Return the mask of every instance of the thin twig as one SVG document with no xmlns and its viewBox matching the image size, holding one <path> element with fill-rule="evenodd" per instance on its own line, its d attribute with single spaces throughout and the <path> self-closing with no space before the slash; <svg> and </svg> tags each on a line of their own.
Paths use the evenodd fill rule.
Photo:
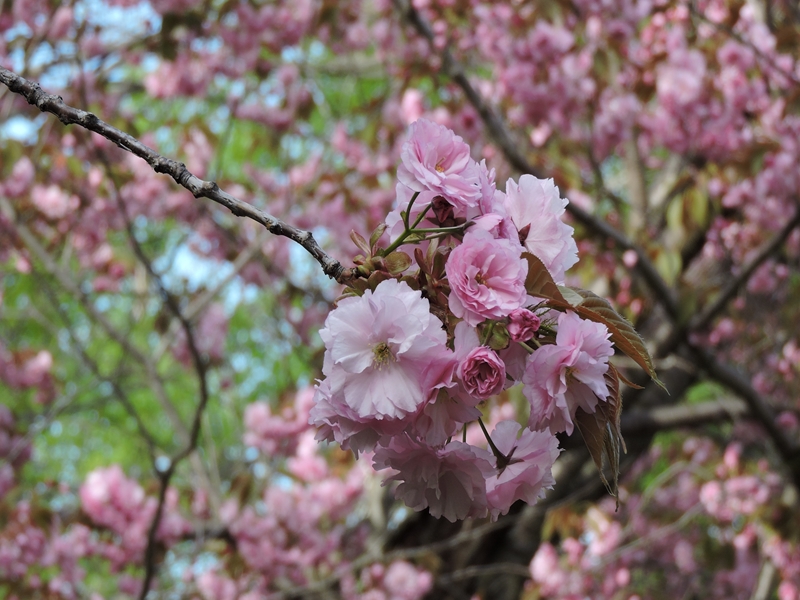
<svg viewBox="0 0 800 600">
<path fill-rule="evenodd" d="M 132 136 L 110 125 L 91 113 L 67 105 L 61 97 L 44 92 L 38 84 L 17 75 L 0 66 L 0 82 L 4 84 L 14 93 L 21 95 L 32 105 L 41 111 L 54 114 L 64 125 L 75 124 L 100 135 L 125 150 L 143 159 L 158 173 L 168 174 L 180 185 L 188 190 L 197 198 L 204 197 L 224 206 L 235 216 L 249 218 L 262 225 L 273 234 L 286 237 L 301 245 L 321 266 L 325 274 L 341 283 L 347 283 L 357 276 L 354 270 L 345 268 L 342 264 L 323 251 L 310 232 L 296 228 L 241 200 L 220 189 L 215 182 L 202 180 L 191 173 L 183 163 L 164 157 Z"/>
</svg>

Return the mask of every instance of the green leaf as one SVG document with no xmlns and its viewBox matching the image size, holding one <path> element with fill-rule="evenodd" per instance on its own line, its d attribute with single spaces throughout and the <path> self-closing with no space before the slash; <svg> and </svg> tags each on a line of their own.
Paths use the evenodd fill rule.
<svg viewBox="0 0 800 600">
<path fill-rule="evenodd" d="M 387 269 L 392 275 L 397 275 L 403 272 L 410 267 L 413 261 L 409 255 L 403 252 L 395 251 L 384 257 L 384 262 Z"/>
<path fill-rule="evenodd" d="M 570 309 L 583 318 L 604 324 L 611 334 L 611 340 L 613 344 L 643 368 L 648 375 L 660 386 L 666 390 L 665 386 L 658 378 L 650 355 L 642 339 L 631 324 L 623 316 L 616 312 L 608 301 L 587 290 L 558 286 L 562 296 L 562 300 L 550 299 L 549 305 L 554 308 L 565 310 Z"/>
</svg>

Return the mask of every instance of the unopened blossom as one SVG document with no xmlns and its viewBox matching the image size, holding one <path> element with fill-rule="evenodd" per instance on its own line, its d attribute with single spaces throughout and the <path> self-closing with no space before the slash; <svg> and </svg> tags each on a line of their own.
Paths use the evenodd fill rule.
<svg viewBox="0 0 800 600">
<path fill-rule="evenodd" d="M 443 197 L 460 210 L 475 206 L 481 198 L 481 186 L 477 164 L 470 156 L 469 146 L 449 129 L 426 119 L 420 119 L 410 125 L 408 139 L 403 146 L 401 152 L 402 163 L 398 168 L 397 176 L 401 183 L 418 192 L 431 191 Z"/>
<path fill-rule="evenodd" d="M 445 268 L 450 287 L 449 306 L 455 316 L 474 326 L 487 319 L 502 319 L 525 304 L 527 293 L 524 284 L 528 269 L 528 263 L 520 257 L 520 247 L 505 239 L 495 239 L 489 232 L 479 229 L 470 229 L 466 234 L 461 245 L 455 248 L 450 255 Z"/>
<path fill-rule="evenodd" d="M 548 428 L 554 433 L 562 431 L 572 434 L 574 427 L 573 418 L 578 407 L 589 413 L 594 413 L 599 398 L 605 402 L 608 392 L 604 376 L 608 368 L 608 359 L 613 353 L 613 347 L 609 339 L 610 335 L 605 325 L 581 319 L 575 312 L 568 311 L 559 315 L 556 345 L 546 345 L 536 350 L 529 358 L 523 378 L 523 392 L 530 402 L 531 410 L 528 425 L 531 429 L 538 430 Z"/>
<path fill-rule="evenodd" d="M 531 339 L 538 330 L 540 326 L 540 319 L 535 313 L 525 308 L 521 308 L 512 312 L 509 316 L 509 321 L 507 328 L 511 340 L 517 342 L 523 342 Z"/>
<path fill-rule="evenodd" d="M 548 431 L 535 432 L 525 428 L 519 438 L 516 437 L 522 426 L 515 421 L 501 421 L 492 432 L 491 438 L 496 447 L 507 459 L 498 459 L 498 471 L 496 476 L 487 479 L 487 496 L 493 518 L 497 518 L 501 514 L 506 514 L 515 501 L 522 500 L 531 506 L 544 496 L 544 490 L 552 488 L 555 483 L 551 470 L 554 463 L 559 454 L 557 438 Z"/>
<path fill-rule="evenodd" d="M 506 381 L 506 370 L 503 362 L 494 350 L 486 346 L 480 345 L 476 331 L 463 321 L 456 326 L 455 333 L 455 353 L 458 363 L 456 374 L 468 394 L 476 399 L 484 400 L 499 393 L 504 388 Z"/>
<path fill-rule="evenodd" d="M 389 468 L 398 471 L 384 482 L 401 481 L 395 492 L 396 497 L 404 501 L 406 505 L 418 511 L 428 508 L 431 515 L 437 518 L 442 516 L 452 522 L 470 517 L 479 518 L 487 515 L 487 504 L 485 479 L 493 475 L 492 455 L 485 450 L 460 442 L 452 442 L 442 447 L 430 447 L 405 435 L 392 438 L 387 446 L 379 446 L 376 450 L 373 466 L 378 470 Z"/>
<path fill-rule="evenodd" d="M 557 283 L 563 283 L 566 271 L 578 261 L 576 244 L 573 238 L 573 228 L 561 221 L 568 201 L 562 198 L 552 179 L 541 180 L 531 175 L 526 174 L 521 176 L 518 184 L 510 178 L 506 185 L 506 196 L 505 205 L 508 214 L 519 232 L 519 240 L 527 250 L 541 260 Z"/>
</svg>

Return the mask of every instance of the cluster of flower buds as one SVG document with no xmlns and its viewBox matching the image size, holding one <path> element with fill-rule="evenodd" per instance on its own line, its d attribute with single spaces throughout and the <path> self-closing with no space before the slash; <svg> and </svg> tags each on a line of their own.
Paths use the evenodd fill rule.
<svg viewBox="0 0 800 600">
<path fill-rule="evenodd" d="M 552 181 L 525 175 L 507 182 L 505 193 L 496 189 L 494 171 L 471 159 L 469 146 L 449 129 L 424 119 L 412 123 L 398 170 L 397 206 L 368 241 L 353 231 L 351 238 L 363 253 L 354 259 L 362 278 L 347 289 L 319 332 L 325 345 L 323 379 L 317 387 L 309 421 L 320 428 L 316 439 L 336 442 L 355 453 L 372 452 L 375 469 L 391 469 L 396 495 L 410 507 L 452 520 L 505 514 L 517 499 L 532 504 L 555 482 L 550 471 L 559 453 L 556 433 L 580 428 L 598 467 L 606 456 L 615 472 L 621 440 L 619 433 L 619 374 L 609 362 L 614 344 L 654 375 L 649 357 L 635 330 L 602 299 L 587 291 L 563 286 L 565 272 L 578 261 L 572 228 L 561 221 L 567 204 Z M 531 407 L 526 428 L 515 421 L 500 421 L 490 434 L 481 419 L 481 404 L 519 382 Z M 467 428 L 476 423 L 483 431 L 488 447 L 467 444 Z M 401 250 L 413 247 L 413 257 Z"/>
</svg>

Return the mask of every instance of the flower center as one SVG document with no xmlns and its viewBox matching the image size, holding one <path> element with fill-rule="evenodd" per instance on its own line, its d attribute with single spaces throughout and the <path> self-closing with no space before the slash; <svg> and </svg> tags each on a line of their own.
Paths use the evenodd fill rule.
<svg viewBox="0 0 800 600">
<path fill-rule="evenodd" d="M 478 272 L 475 277 L 475 281 L 480 285 L 486 285 L 486 281 L 482 272 Z"/>
<path fill-rule="evenodd" d="M 437 163 L 435 167 L 435 170 L 440 173 L 443 173 L 445 169 L 444 168 L 442 164 L 442 161 L 441 161 Z"/>
<path fill-rule="evenodd" d="M 390 348 L 386 342 L 380 342 L 373 347 L 373 367 L 381 371 L 383 367 L 391 361 L 395 361 L 396 360 L 392 353 Z"/>
</svg>

